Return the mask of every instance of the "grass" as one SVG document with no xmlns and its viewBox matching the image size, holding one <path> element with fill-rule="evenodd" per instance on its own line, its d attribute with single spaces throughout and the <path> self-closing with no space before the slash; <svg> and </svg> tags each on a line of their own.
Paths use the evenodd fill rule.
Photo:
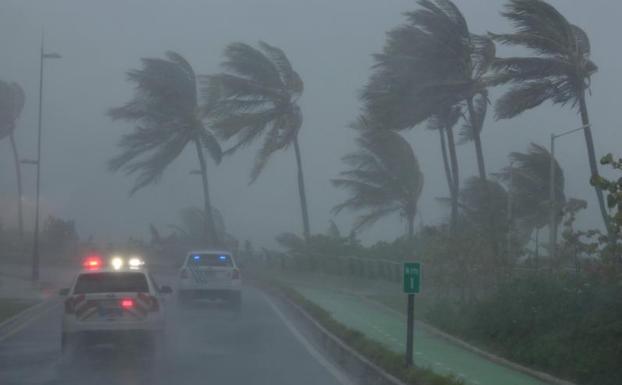
<svg viewBox="0 0 622 385">
<path fill-rule="evenodd" d="M 8 319 L 23 310 L 34 304 L 33 301 L 24 300 L 10 299 L 0 298 L 0 322 L 2 322 L 7 319 Z"/>
</svg>

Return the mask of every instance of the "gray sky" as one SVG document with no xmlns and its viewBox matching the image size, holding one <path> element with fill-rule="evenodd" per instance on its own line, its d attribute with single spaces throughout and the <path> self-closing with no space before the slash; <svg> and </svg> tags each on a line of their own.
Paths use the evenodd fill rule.
<svg viewBox="0 0 622 385">
<path fill-rule="evenodd" d="M 301 100 L 304 116 L 301 142 L 313 232 L 324 232 L 331 217 L 329 209 L 345 195 L 331 186 L 329 180 L 342 169 L 340 157 L 354 148 L 352 131 L 346 127 L 360 110 L 356 95 L 370 74 L 371 54 L 382 49 L 384 33 L 402 21 L 401 13 L 416 7 L 413 0 L 119 0 L 97 1 L 73 0 L 0 0 L 0 79 L 19 82 L 27 93 L 27 103 L 19 124 L 18 142 L 23 158 L 35 157 L 38 85 L 38 59 L 41 28 L 45 26 L 47 50 L 62 53 L 63 59 L 45 62 L 44 135 L 42 194 L 44 212 L 76 220 L 82 237 L 92 234 L 99 240 L 124 240 L 130 235 L 144 235 L 150 222 L 162 227 L 176 222 L 179 208 L 202 205 L 200 179 L 187 173 L 197 166 L 195 156 L 190 150 L 169 168 L 159 184 L 127 197 L 133 179 L 106 171 L 105 161 L 117 153 L 116 143 L 130 125 L 111 122 L 104 114 L 109 107 L 120 105 L 132 96 L 132 90 L 125 80 L 125 71 L 140 66 L 139 58 L 160 56 L 168 49 L 184 54 L 200 75 L 218 71 L 224 45 L 234 41 L 255 42 L 261 39 L 284 49 L 305 83 L 305 92 Z M 240 153 L 209 169 L 213 204 L 223 212 L 229 231 L 242 240 L 250 239 L 259 244 L 272 245 L 276 233 L 301 230 L 294 157 L 292 150 L 277 154 L 259 180 L 252 186 L 246 185 L 254 152 Z M 619 34 L 622 3 L 613 0 L 569 1 L 551 1 L 570 21 L 583 27 L 591 38 L 593 58 L 600 68 L 592 83 L 593 96 L 588 100 L 598 155 L 609 151 L 618 154 L 622 136 L 616 121 L 620 103 L 622 57 L 610 39 Z M 489 114 L 484 130 L 483 141 L 488 170 L 493 173 L 506 165 L 508 152 L 525 150 L 531 141 L 548 146 L 549 133 L 580 126 L 577 114 L 567 109 L 545 105 L 511 121 L 495 122 Z M 436 133 L 417 128 L 405 134 L 413 146 L 423 168 L 426 180 L 417 223 L 434 224 L 447 214 L 434 198 L 447 195 Z M 588 184 L 586 154 L 582 134 L 558 140 L 559 159 L 566 172 L 567 195 L 589 200 L 589 208 L 580 218 L 583 227 L 600 226 L 594 194 Z M 473 32 L 510 31 L 507 22 L 498 14 L 504 1 L 492 0 L 457 0 Z M 0 144 L 0 218 L 7 223 L 15 216 L 14 170 L 8 141 Z M 405 225 L 397 218 L 380 222 L 361 236 L 366 240 L 391 239 L 402 234 Z M 461 174 L 467 176 L 476 174 L 473 144 L 460 147 Z M 24 190 L 29 209 L 34 198 L 34 170 L 24 166 Z M 349 228 L 352 217 L 346 213 L 335 218 L 344 233 Z M 32 212 L 28 211 L 27 223 L 32 224 Z"/>
</svg>

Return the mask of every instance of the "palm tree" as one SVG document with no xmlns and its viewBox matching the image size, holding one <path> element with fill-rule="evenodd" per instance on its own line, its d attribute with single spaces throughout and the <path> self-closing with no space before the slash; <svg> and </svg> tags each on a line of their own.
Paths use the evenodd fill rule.
<svg viewBox="0 0 622 385">
<path fill-rule="evenodd" d="M 0 80 L 0 140 L 8 137 L 11 144 L 14 160 L 17 181 L 18 203 L 18 224 L 20 240 L 23 240 L 24 233 L 23 222 L 22 195 L 22 190 L 21 171 L 19 157 L 14 135 L 16 127 L 16 122 L 20 115 L 25 103 L 25 94 L 20 85 L 14 82 L 9 83 Z"/>
<path fill-rule="evenodd" d="M 394 131 L 378 129 L 367 118 L 361 118 L 357 123 L 360 133 L 357 143 L 361 149 L 342 158 L 350 170 L 340 172 L 340 177 L 332 180 L 333 185 L 349 192 L 350 198 L 333 208 L 333 212 L 338 213 L 344 209 L 367 212 L 355 220 L 354 231 L 371 225 L 381 218 L 391 214 L 398 213 L 407 220 L 409 238 L 414 237 L 414 221 L 417 211 L 417 203 L 423 187 L 423 175 L 419 167 L 418 161 L 409 143 L 400 135 Z"/>
<path fill-rule="evenodd" d="M 428 129 L 438 131 L 440 138 L 441 153 L 446 177 L 451 199 L 451 206 L 450 229 L 453 234 L 456 229 L 458 218 L 458 205 L 460 184 L 459 171 L 459 165 L 456 153 L 456 142 L 453 129 L 461 115 L 460 107 L 453 107 L 446 110 L 439 114 L 434 115 L 428 119 Z"/>
<path fill-rule="evenodd" d="M 190 145 L 194 145 L 199 162 L 204 194 L 204 210 L 207 214 L 204 226 L 205 233 L 209 234 L 211 243 L 219 244 L 220 240 L 217 233 L 209 195 L 206 161 L 204 151 L 208 153 L 216 163 L 220 162 L 222 154 L 221 147 L 213 135 L 204 125 L 202 119 L 202 106 L 199 101 L 195 74 L 190 64 L 180 55 L 174 52 L 166 52 L 166 58 L 142 58 L 143 68 L 127 72 L 128 80 L 136 85 L 135 95 L 133 99 L 121 107 L 111 109 L 108 114 L 112 119 L 137 122 L 133 132 L 124 135 L 119 143 L 122 152 L 108 163 L 112 171 L 123 169 L 126 174 L 139 174 L 130 194 L 150 184 L 158 182 L 166 168 Z"/>
<path fill-rule="evenodd" d="M 592 179 L 599 177 L 586 100 L 586 91 L 590 85 L 590 78 L 597 71 L 597 67 L 590 59 L 590 45 L 588 36 L 581 28 L 572 24 L 551 5 L 541 0 L 511 0 L 503 15 L 511 21 L 515 28 L 515 33 L 491 35 L 494 39 L 504 44 L 526 48 L 536 55 L 528 57 L 513 57 L 497 59 L 493 65 L 497 72 L 495 82 L 501 84 L 509 83 L 514 86 L 497 101 L 495 108 L 497 119 L 510 119 L 547 101 L 563 105 L 569 104 L 579 110 L 584 133 Z M 599 189 L 595 188 L 600 209 L 606 228 L 610 230 L 609 221 L 602 193 Z"/>
<path fill-rule="evenodd" d="M 550 169 L 551 155 L 547 149 L 532 142 L 526 153 L 514 152 L 510 154 L 511 165 L 503 169 L 497 176 L 508 185 L 512 201 L 514 215 L 519 227 L 527 229 L 530 234 L 533 229 L 541 229 L 549 223 L 550 217 Z M 555 175 L 555 184 L 554 189 L 556 202 L 558 207 L 564 207 L 566 200 L 564 189 L 564 172 L 558 162 L 554 159 Z M 558 226 L 562 218 L 562 210 L 559 211 L 555 225 Z"/>
<path fill-rule="evenodd" d="M 376 61 L 375 70 L 362 94 L 366 109 L 370 115 L 377 116 L 391 128 L 400 130 L 413 127 L 435 115 L 442 114 L 452 107 L 459 107 L 466 110 L 465 125 L 475 144 L 479 175 L 486 180 L 486 171 L 480 134 L 482 130 L 488 102 L 487 88 L 489 84 L 487 74 L 496 54 L 494 44 L 489 37 L 470 34 L 466 21 L 458 8 L 450 0 L 419 0 L 420 9 L 406 13 L 407 23 L 389 32 L 383 53 L 375 56 Z"/>
<path fill-rule="evenodd" d="M 303 120 L 298 100 L 303 91 L 303 82 L 299 75 L 292 67 L 283 50 L 260 41 L 257 48 L 244 43 L 232 43 L 224 51 L 225 60 L 222 64 L 226 72 L 204 77 L 202 84 L 202 92 L 210 102 L 205 112 L 212 120 L 212 127 L 221 138 L 228 140 L 235 137 L 236 142 L 226 153 L 232 153 L 242 147 L 249 145 L 263 135 L 263 144 L 257 155 L 251 174 L 251 184 L 255 181 L 265 167 L 271 156 L 277 151 L 287 149 L 293 144 L 298 174 L 298 188 L 301 207 L 304 237 L 308 240 L 310 233 L 309 218 L 304 181 L 301 152 L 298 140 L 298 136 Z"/>
</svg>

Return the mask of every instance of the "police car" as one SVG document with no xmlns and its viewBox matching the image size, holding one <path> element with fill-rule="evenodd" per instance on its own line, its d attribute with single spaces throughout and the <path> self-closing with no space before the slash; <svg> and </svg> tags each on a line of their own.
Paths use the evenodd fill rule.
<svg viewBox="0 0 622 385">
<path fill-rule="evenodd" d="M 144 262 L 138 258 L 123 259 L 122 257 L 115 257 L 110 260 L 109 266 L 104 266 L 104 260 L 98 256 L 92 256 L 85 259 L 83 265 L 84 269 L 75 278 L 71 288 L 61 290 L 60 294 L 66 296 L 62 321 L 62 329 L 61 346 L 63 351 L 75 351 L 77 347 L 93 343 L 126 342 L 143 344 L 154 348 L 163 336 L 165 320 L 162 304 L 164 295 L 172 292 L 171 288 L 166 286 L 158 287 L 154 279 L 144 268 Z"/>
<path fill-rule="evenodd" d="M 227 251 L 215 250 L 205 250 L 201 251 L 190 251 L 185 258 L 179 273 L 179 279 L 177 288 L 179 301 L 184 305 L 195 299 L 206 299 L 213 300 L 217 299 L 226 301 L 233 307 L 238 309 L 241 305 L 241 278 L 240 271 L 231 253 Z"/>
</svg>

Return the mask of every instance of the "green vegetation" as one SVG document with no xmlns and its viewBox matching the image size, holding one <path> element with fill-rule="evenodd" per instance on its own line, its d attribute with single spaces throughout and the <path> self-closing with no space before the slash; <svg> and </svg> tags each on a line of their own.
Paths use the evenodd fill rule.
<svg viewBox="0 0 622 385">
<path fill-rule="evenodd" d="M 414 236 L 414 222 L 417 211 L 417 203 L 423 187 L 423 176 L 417 159 L 410 144 L 399 134 L 388 130 L 383 130 L 367 119 L 362 116 L 354 126 L 359 132 L 357 143 L 360 149 L 343 157 L 343 161 L 350 169 L 341 172 L 339 178 L 331 180 L 334 186 L 348 191 L 349 197 L 346 201 L 334 207 L 333 212 L 338 213 L 344 209 L 367 212 L 357 218 L 354 225 L 353 232 L 369 226 L 385 216 L 396 213 L 406 220 L 408 227 L 407 234 L 410 239 Z"/>
<path fill-rule="evenodd" d="M 13 299 L 8 299 L 2 298 L 0 301 L 0 323 L 33 305 L 32 301 L 19 300 Z"/>
<path fill-rule="evenodd" d="M 586 385 L 616 385 L 622 373 L 622 348 L 619 343 L 622 333 L 622 286 L 615 282 L 607 282 L 597 271 L 584 276 L 542 274 L 537 276 L 519 277 L 504 282 L 495 293 L 488 297 L 461 304 L 448 300 L 440 301 L 430 307 L 425 317 L 427 321 L 451 334 L 458 336 L 522 364 Z"/>
</svg>

